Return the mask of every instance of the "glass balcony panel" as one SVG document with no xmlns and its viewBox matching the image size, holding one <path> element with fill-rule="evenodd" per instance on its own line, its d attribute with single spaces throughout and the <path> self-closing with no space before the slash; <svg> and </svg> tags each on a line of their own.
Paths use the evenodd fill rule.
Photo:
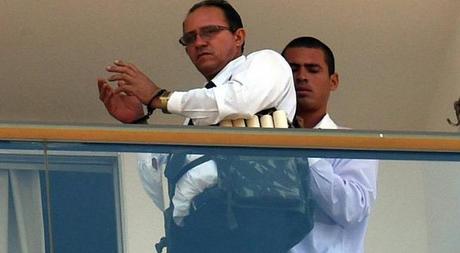
<svg viewBox="0 0 460 253">
<path fill-rule="evenodd" d="M 425 133 L 338 131 L 284 131 L 270 130 L 258 132 L 250 130 L 239 131 L 205 128 L 129 128 L 94 128 L 103 131 L 108 130 L 108 140 L 82 138 L 56 139 L 48 137 L 46 142 L 5 138 L 0 143 L 0 191 L 12 195 L 10 171 L 38 171 L 40 184 L 39 193 L 42 206 L 45 243 L 45 252 L 82 252 L 91 252 L 90 248 L 113 252 L 151 252 L 153 245 L 164 233 L 162 212 L 158 206 L 168 206 L 167 198 L 161 199 L 154 203 L 142 183 L 139 164 L 140 159 L 150 159 L 153 153 L 172 154 L 182 153 L 200 155 L 204 154 L 224 156 L 236 155 L 257 156 L 268 158 L 298 156 L 321 158 L 362 159 L 379 159 L 378 187 L 377 200 L 371 211 L 365 246 L 367 252 L 456 252 L 460 250 L 455 234 L 460 224 L 455 217 L 460 207 L 460 185 L 457 180 L 460 176 L 460 153 L 459 136 L 453 134 Z M 81 240 L 91 247 L 83 249 L 81 245 L 72 246 L 71 241 L 76 238 L 74 227 L 89 237 Z M 151 172 L 159 178 L 158 186 L 154 190 L 167 197 L 162 169 Z M 0 239 L 0 247 L 7 247 L 5 252 L 16 252 L 12 245 L 14 240 L 6 242 L 3 235 Z M 0 220 L 3 224 L 12 223 L 13 217 L 2 208 Z M 3 206 L 11 206 L 13 196 L 0 200 Z M 5 226 L 1 226 L 0 235 L 7 233 Z M 38 249 L 42 243 L 36 242 L 31 247 Z M 368 139 L 370 144 L 360 144 Z M 99 245 L 103 240 L 107 245 Z M 128 132 L 129 138 L 123 137 Z"/>
</svg>

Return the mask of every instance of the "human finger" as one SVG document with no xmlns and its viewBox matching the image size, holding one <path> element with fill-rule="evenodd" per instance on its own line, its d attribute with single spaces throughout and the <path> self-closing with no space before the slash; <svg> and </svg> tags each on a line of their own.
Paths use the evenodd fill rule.
<svg viewBox="0 0 460 253">
<path fill-rule="evenodd" d="M 134 94 L 132 87 L 128 85 L 120 85 L 112 91 L 114 92 L 112 93 L 116 94 L 125 93 L 126 95 L 135 96 L 135 92 Z"/>
<path fill-rule="evenodd" d="M 123 66 L 109 65 L 111 66 L 107 66 L 106 69 L 109 72 L 115 73 L 126 74 L 131 76 L 135 76 L 136 73 L 137 72 L 127 66 Z"/>
<path fill-rule="evenodd" d="M 106 106 L 107 107 L 109 107 L 112 97 L 113 99 L 114 92 L 113 94 L 113 89 L 107 84 L 105 84 L 102 88 L 100 93 L 99 98 Z"/>
<path fill-rule="evenodd" d="M 132 77 L 124 73 L 120 73 L 118 74 L 112 75 L 107 79 L 110 81 L 122 81 L 126 83 L 128 83 L 132 81 L 133 80 Z"/>
<path fill-rule="evenodd" d="M 130 69 L 135 72 L 141 72 L 137 67 L 137 66 L 131 63 L 126 63 L 126 66 Z"/>
<path fill-rule="evenodd" d="M 127 64 L 122 60 L 116 59 L 118 60 L 114 60 L 114 64 L 118 66 L 126 66 Z"/>
<path fill-rule="evenodd" d="M 122 61 L 123 60 L 115 60 L 114 63 L 117 66 L 121 67 L 125 67 L 133 71 L 134 72 L 140 72 L 139 68 L 137 68 L 137 66 L 131 63 Z"/>
<path fill-rule="evenodd" d="M 114 95 L 113 91 L 111 90 L 106 90 L 108 91 L 104 93 L 104 95 L 101 100 L 106 106 L 108 108 L 110 107 L 112 99 Z"/>
<path fill-rule="evenodd" d="M 105 79 L 98 79 L 99 98 L 100 100 L 104 100 L 105 96 L 106 98 L 109 93 L 110 93 L 112 89 Z"/>
<path fill-rule="evenodd" d="M 97 78 L 97 81 L 99 93 L 101 93 L 104 85 L 106 83 L 105 79 L 99 78 Z"/>
<path fill-rule="evenodd" d="M 127 81 L 121 80 L 117 82 L 117 86 L 119 87 L 123 85 L 124 85 L 128 84 L 125 82 Z"/>
</svg>

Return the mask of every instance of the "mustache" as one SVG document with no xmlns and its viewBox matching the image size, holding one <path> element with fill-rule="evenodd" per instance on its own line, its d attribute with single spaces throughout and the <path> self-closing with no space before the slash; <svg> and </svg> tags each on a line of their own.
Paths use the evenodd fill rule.
<svg viewBox="0 0 460 253">
<path fill-rule="evenodd" d="M 309 82 L 297 82 L 295 85 L 295 90 L 298 91 L 312 91 L 312 87 L 307 83 Z"/>
<path fill-rule="evenodd" d="M 197 55 L 207 54 L 211 54 L 213 53 L 212 50 L 211 50 L 208 48 L 199 48 L 197 51 Z"/>
</svg>

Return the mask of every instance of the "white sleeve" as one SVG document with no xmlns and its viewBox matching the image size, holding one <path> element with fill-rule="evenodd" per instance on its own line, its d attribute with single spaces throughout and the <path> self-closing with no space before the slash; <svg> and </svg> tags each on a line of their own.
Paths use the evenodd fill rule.
<svg viewBox="0 0 460 253">
<path fill-rule="evenodd" d="M 229 119 L 236 118 L 247 118 L 264 109 L 275 107 L 287 112 L 289 120 L 292 121 L 295 111 L 295 92 L 292 77 L 292 71 L 282 56 L 275 52 L 270 50 L 262 50 L 248 56 L 245 62 L 232 73 L 232 78 L 224 84 L 211 89 L 194 89 L 187 92 L 174 92 L 170 98 L 168 105 L 168 110 L 172 113 L 179 114 L 186 117 L 192 118 L 195 125 L 209 125 L 218 123 L 225 118 Z M 281 103 L 287 108 L 278 108 Z"/>
<path fill-rule="evenodd" d="M 173 214 L 173 219 L 177 225 L 182 226 L 183 224 L 183 219 L 189 214 L 192 201 L 196 196 L 204 191 L 204 190 L 213 186 L 217 183 L 218 174 L 216 165 L 214 161 L 211 160 L 204 163 L 200 164 L 186 172 L 176 183 L 175 192 L 172 201 L 174 205 Z M 190 155 L 186 158 L 192 157 L 194 155 Z M 193 157 L 197 159 L 198 156 Z"/>
<path fill-rule="evenodd" d="M 181 225 L 183 218 L 189 214 L 191 202 L 195 196 L 202 192 L 207 188 L 211 187 L 217 183 L 217 170 L 215 162 L 211 160 L 201 164 L 189 170 L 180 178 L 176 184 L 175 193 L 172 200 L 174 204 L 173 218 L 178 225 Z M 169 158 L 169 154 L 160 154 L 140 153 L 138 156 L 138 168 L 140 177 L 146 192 L 160 210 L 165 210 L 164 202 L 162 180 L 162 174 L 165 170 Z M 190 162 L 202 156 L 203 155 L 186 155 L 186 163 Z"/>
<path fill-rule="evenodd" d="M 311 177 L 312 175 L 311 186 L 313 196 L 320 209 L 328 215 L 332 219 L 340 225 L 345 226 L 360 222 L 368 216 L 376 198 L 377 185 L 377 173 L 378 161 L 374 160 L 348 159 L 319 159 L 308 162 L 314 162 L 310 164 Z"/>
<path fill-rule="evenodd" d="M 165 210 L 164 203 L 163 193 L 162 178 L 162 174 L 166 166 L 169 154 L 161 154 L 140 153 L 138 156 L 138 169 L 139 173 L 144 189 L 149 196 L 153 201 L 156 206 L 161 210 Z"/>
</svg>

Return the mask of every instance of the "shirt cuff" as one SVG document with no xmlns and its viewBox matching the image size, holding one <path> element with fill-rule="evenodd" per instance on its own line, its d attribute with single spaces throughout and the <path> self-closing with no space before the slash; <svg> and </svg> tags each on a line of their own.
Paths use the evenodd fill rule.
<svg viewBox="0 0 460 253">
<path fill-rule="evenodd" d="M 187 92 L 182 92 L 174 91 L 171 95 L 167 104 L 167 111 L 171 113 L 177 114 L 181 114 L 182 110 L 182 99 L 184 95 Z"/>
</svg>

